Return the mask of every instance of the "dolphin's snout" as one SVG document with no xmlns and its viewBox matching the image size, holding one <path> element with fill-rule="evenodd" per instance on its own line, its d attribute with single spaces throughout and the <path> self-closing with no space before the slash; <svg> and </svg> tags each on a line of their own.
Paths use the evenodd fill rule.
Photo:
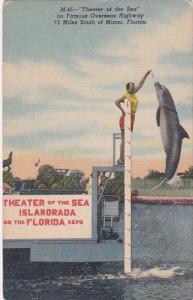
<svg viewBox="0 0 193 300">
<path fill-rule="evenodd" d="M 161 88 L 161 84 L 157 81 L 154 83 L 155 87 L 157 87 Z"/>
</svg>

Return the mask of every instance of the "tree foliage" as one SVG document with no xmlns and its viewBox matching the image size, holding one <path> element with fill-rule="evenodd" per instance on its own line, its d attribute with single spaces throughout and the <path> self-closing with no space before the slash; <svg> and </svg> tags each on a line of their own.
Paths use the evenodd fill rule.
<svg viewBox="0 0 193 300">
<path fill-rule="evenodd" d="M 48 165 L 44 165 L 39 168 L 38 173 L 37 179 L 40 183 L 45 185 L 46 188 L 51 188 L 52 184 L 57 181 L 57 177 L 58 175 L 56 171 L 52 166 Z"/>
<path fill-rule="evenodd" d="M 83 174 L 85 173 L 80 170 L 71 170 L 69 176 L 73 178 L 79 179 L 79 180 L 84 177 L 85 174 Z"/>
<path fill-rule="evenodd" d="M 156 170 L 151 170 L 153 169 L 149 170 L 149 172 L 147 176 L 144 177 L 147 179 L 153 179 L 162 177 L 164 175 L 162 173 Z"/>
<path fill-rule="evenodd" d="M 14 183 L 14 179 L 13 175 L 10 171 L 6 170 L 8 171 L 3 171 L 3 183 L 6 183 L 12 187 L 13 187 Z"/>
<path fill-rule="evenodd" d="M 123 172 L 115 172 L 115 175 L 113 179 L 110 179 L 108 184 L 105 190 L 105 194 L 108 195 L 116 195 L 123 199 L 124 195 L 124 176 Z"/>
<path fill-rule="evenodd" d="M 188 168 L 189 169 L 185 171 L 185 176 L 183 177 L 193 178 L 193 166 L 191 166 Z"/>
<path fill-rule="evenodd" d="M 39 168 L 37 179 L 34 184 L 34 188 L 39 189 L 54 189 L 52 190 L 59 189 L 81 189 L 80 182 L 81 178 L 85 175 L 82 171 L 78 170 L 72 170 L 69 175 L 61 175 L 57 173 L 57 172 L 52 166 L 48 165 L 44 165 Z"/>
</svg>

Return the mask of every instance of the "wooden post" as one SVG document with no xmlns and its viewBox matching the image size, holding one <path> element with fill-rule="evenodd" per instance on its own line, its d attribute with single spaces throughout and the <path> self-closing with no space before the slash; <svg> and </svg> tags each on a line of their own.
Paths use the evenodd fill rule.
<svg viewBox="0 0 193 300">
<path fill-rule="evenodd" d="M 124 158 L 125 162 L 124 175 L 124 193 L 125 199 L 124 203 L 125 205 L 124 212 L 124 273 L 130 273 L 131 271 L 131 112 L 130 101 L 127 99 L 125 99 L 125 108 L 124 129 Z"/>
</svg>

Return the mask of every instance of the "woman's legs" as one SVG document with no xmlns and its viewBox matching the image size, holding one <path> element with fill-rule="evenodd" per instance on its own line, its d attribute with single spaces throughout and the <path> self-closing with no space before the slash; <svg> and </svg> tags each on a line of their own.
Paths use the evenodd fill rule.
<svg viewBox="0 0 193 300">
<path fill-rule="evenodd" d="M 120 150 L 120 157 L 119 162 L 122 163 L 120 162 L 124 163 L 124 129 L 121 129 L 121 135 Z"/>
<path fill-rule="evenodd" d="M 119 164 L 124 164 L 124 116 L 121 116 L 120 120 L 119 121 L 120 128 L 121 132 L 121 136 L 120 149 L 120 157 L 117 162 Z M 132 112 L 131 115 L 131 133 L 133 130 L 135 118 L 135 113 Z"/>
<path fill-rule="evenodd" d="M 135 113 L 131 112 L 131 133 L 133 130 L 135 118 Z"/>
</svg>

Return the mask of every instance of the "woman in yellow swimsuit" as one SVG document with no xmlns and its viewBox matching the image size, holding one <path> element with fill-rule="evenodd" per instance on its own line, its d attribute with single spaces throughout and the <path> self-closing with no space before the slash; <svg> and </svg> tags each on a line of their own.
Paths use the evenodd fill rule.
<svg viewBox="0 0 193 300">
<path fill-rule="evenodd" d="M 137 86 L 132 82 L 127 83 L 126 86 L 126 90 L 122 97 L 116 100 L 115 103 L 117 107 L 121 110 L 122 114 L 119 120 L 119 124 L 121 132 L 121 136 L 120 153 L 120 159 L 116 162 L 119 164 L 124 164 L 124 120 L 125 112 L 121 104 L 124 103 L 124 99 L 126 98 L 130 100 L 131 104 L 131 131 L 133 131 L 135 116 L 138 104 L 138 99 L 136 95 L 135 94 L 140 90 L 144 83 L 147 77 L 151 72 L 151 70 L 148 70 L 145 74 L 142 79 Z"/>
</svg>

